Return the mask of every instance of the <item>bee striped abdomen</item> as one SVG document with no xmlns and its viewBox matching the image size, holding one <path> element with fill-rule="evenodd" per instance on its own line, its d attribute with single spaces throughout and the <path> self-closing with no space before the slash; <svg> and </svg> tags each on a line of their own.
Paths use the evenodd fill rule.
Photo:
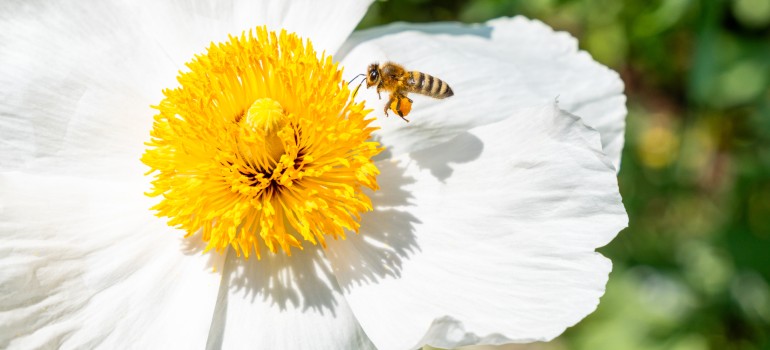
<svg viewBox="0 0 770 350">
<path fill-rule="evenodd" d="M 410 92 L 418 93 L 440 99 L 453 96 L 453 92 L 447 83 L 433 76 L 417 71 L 410 71 L 407 80 L 406 84 L 409 88 Z"/>
</svg>

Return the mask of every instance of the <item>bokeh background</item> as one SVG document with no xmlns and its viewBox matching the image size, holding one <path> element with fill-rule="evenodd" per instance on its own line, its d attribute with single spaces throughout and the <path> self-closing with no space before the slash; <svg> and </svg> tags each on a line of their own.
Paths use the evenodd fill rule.
<svg viewBox="0 0 770 350">
<path fill-rule="evenodd" d="M 370 9 L 358 29 L 399 21 L 420 22 L 444 21 L 479 22 L 502 16 L 522 15 L 541 20 L 557 30 L 566 31 L 579 39 L 580 46 L 598 61 L 619 72 L 626 85 L 628 108 L 626 143 L 618 182 L 631 223 L 614 241 L 600 251 L 614 261 L 614 269 L 597 311 L 552 342 L 527 345 L 525 349 L 663 349 L 686 350 L 717 349 L 770 349 L 770 0 L 429 0 L 377 1 Z"/>
</svg>

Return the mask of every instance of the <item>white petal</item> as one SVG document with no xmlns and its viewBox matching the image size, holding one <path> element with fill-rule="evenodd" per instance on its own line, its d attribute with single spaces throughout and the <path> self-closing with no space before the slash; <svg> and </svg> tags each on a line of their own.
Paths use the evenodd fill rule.
<svg viewBox="0 0 770 350">
<path fill-rule="evenodd" d="M 199 248 L 182 239 L 182 234 L 155 217 L 149 209 L 151 200 L 143 196 L 144 183 L 131 184 L 107 181 L 89 181 L 73 178 L 16 173 L 0 175 L 0 262 L 3 272 L 0 276 L 0 310 L 0 348 L 24 349 L 41 348 L 201 348 L 206 342 L 221 277 L 214 269 L 220 271 L 224 260 L 214 255 L 201 256 Z"/>
<path fill-rule="evenodd" d="M 0 25 L 0 93 L 5 97 L 0 104 L 0 151 L 0 164 L 5 168 L 19 168 L 52 156 L 83 158 L 93 154 L 123 156 L 137 160 L 148 134 L 154 112 L 149 106 L 161 100 L 161 88 L 176 86 L 174 79 L 178 66 L 170 61 L 158 45 L 144 32 L 142 19 L 134 15 L 135 7 L 117 2 L 71 2 L 64 4 L 49 2 L 32 3 L 11 1 L 2 3 Z"/>
<path fill-rule="evenodd" d="M 312 40 L 314 48 L 319 52 L 325 51 L 329 54 L 334 54 L 353 30 L 365 13 L 373 0 L 318 1 L 314 0 L 291 0 L 252 1 L 234 0 L 213 2 L 206 0 L 194 0 L 184 4 L 150 1 L 143 11 L 147 18 L 151 20 L 146 26 L 153 35 L 152 40 L 156 40 L 165 47 L 185 47 L 189 50 L 178 52 L 180 57 L 170 53 L 177 60 L 187 61 L 212 41 L 225 41 L 228 34 L 238 35 L 243 31 L 265 24 L 271 30 L 285 29 Z M 186 45 L 178 45 L 181 40 Z"/>
<path fill-rule="evenodd" d="M 46 159 L 45 167 L 52 168 L 80 162 L 93 155 L 136 160 L 140 156 L 156 113 L 150 106 L 162 100 L 162 89 L 179 86 L 174 77 L 195 54 L 204 52 L 210 42 L 227 40 L 227 34 L 236 34 L 265 23 L 273 29 L 285 28 L 311 38 L 317 50 L 334 53 L 366 11 L 370 0 L 353 0 L 333 5 L 304 1 L 232 1 L 212 3 L 208 1 L 174 2 L 161 1 L 125 2 L 119 1 L 31 2 L 25 1 L 3 1 L 0 6 L 0 112 L 0 164 L 4 169 L 41 168 L 39 159 L 57 157 L 66 159 Z"/>
<path fill-rule="evenodd" d="M 264 254 L 261 260 L 251 259 L 246 261 L 230 253 L 225 266 L 224 277 L 227 282 L 223 282 L 207 349 L 375 349 L 364 333 L 341 294 L 321 249 L 307 246 L 304 251 L 293 251 L 291 258 L 282 254 Z"/>
<path fill-rule="evenodd" d="M 626 111 L 623 82 L 616 73 L 592 60 L 586 52 L 579 51 L 576 40 L 565 32 L 555 32 L 541 22 L 517 17 L 493 20 L 483 25 L 471 26 L 448 23 L 421 25 L 397 24 L 354 33 L 340 51 L 348 77 L 364 71 L 369 63 L 391 61 L 404 65 L 407 69 L 425 72 L 446 81 L 453 88 L 454 96 L 443 101 L 410 94 L 414 102 L 409 125 L 397 118 L 379 118 L 377 125 L 383 127 L 379 134 L 383 141 L 397 154 L 417 150 L 446 141 L 455 135 L 472 127 L 497 121 L 507 117 L 511 110 L 558 100 L 561 108 L 584 119 L 585 123 L 601 132 L 603 149 L 618 170 L 623 143 Z M 373 90 L 360 92 L 377 116 L 381 116 L 386 100 L 379 100 Z"/>
<path fill-rule="evenodd" d="M 551 105 L 516 111 L 508 119 L 474 129 L 438 146 L 398 158 L 396 163 L 381 162 L 382 196 L 373 198 L 375 211 L 362 219 L 361 235 L 330 244 L 328 251 L 337 278 L 356 316 L 374 344 L 381 350 L 414 348 L 422 344 L 446 348 L 475 344 L 497 344 L 552 339 L 594 310 L 604 289 L 611 262 L 593 250 L 610 241 L 627 223 L 614 171 L 602 152 L 598 133 L 584 126 L 578 118 L 564 113 Z"/>
</svg>

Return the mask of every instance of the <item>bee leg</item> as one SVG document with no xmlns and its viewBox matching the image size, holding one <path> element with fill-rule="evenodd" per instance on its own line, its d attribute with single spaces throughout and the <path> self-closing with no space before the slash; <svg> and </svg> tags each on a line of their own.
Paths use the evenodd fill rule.
<svg viewBox="0 0 770 350">
<path fill-rule="evenodd" d="M 393 95 L 391 95 L 388 101 L 385 105 L 384 110 L 384 114 L 385 112 L 386 117 L 389 117 L 388 111 L 392 103 L 395 98 Z"/>
<path fill-rule="evenodd" d="M 405 98 L 411 102 L 411 98 L 410 100 L 408 97 L 402 96 L 397 97 L 396 111 L 401 118 L 408 123 L 410 121 L 409 120 L 405 118 L 402 111 L 401 110 L 401 104 L 402 98 Z"/>
</svg>

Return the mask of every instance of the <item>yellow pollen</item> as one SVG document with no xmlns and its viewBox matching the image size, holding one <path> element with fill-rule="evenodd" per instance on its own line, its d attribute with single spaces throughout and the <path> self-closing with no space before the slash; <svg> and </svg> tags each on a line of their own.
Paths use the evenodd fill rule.
<svg viewBox="0 0 770 350">
<path fill-rule="evenodd" d="M 369 141 L 373 128 L 362 103 L 355 103 L 338 67 L 329 56 L 323 55 L 319 58 L 311 43 L 284 31 L 276 33 L 260 27 L 222 43 L 211 45 L 205 54 L 198 55 L 188 64 L 189 72 L 179 73 L 179 88 L 164 91 L 165 98 L 158 105 L 150 140 L 142 161 L 152 169 L 148 173 L 154 176 L 149 196 L 161 198 L 154 208 L 159 216 L 168 218 L 169 225 L 186 231 L 187 238 L 197 233 L 207 244 L 205 250 L 223 251 L 231 246 L 238 255 L 247 258 L 253 253 L 259 258 L 264 248 L 274 253 L 280 250 L 290 255 L 292 247 L 301 249 L 306 242 L 324 246 L 327 238 L 345 238 L 345 230 L 358 232 L 360 213 L 372 209 L 370 200 L 363 192 L 364 187 L 377 191 L 376 177 L 379 172 L 371 158 L 381 151 L 378 143 Z"/>
</svg>

